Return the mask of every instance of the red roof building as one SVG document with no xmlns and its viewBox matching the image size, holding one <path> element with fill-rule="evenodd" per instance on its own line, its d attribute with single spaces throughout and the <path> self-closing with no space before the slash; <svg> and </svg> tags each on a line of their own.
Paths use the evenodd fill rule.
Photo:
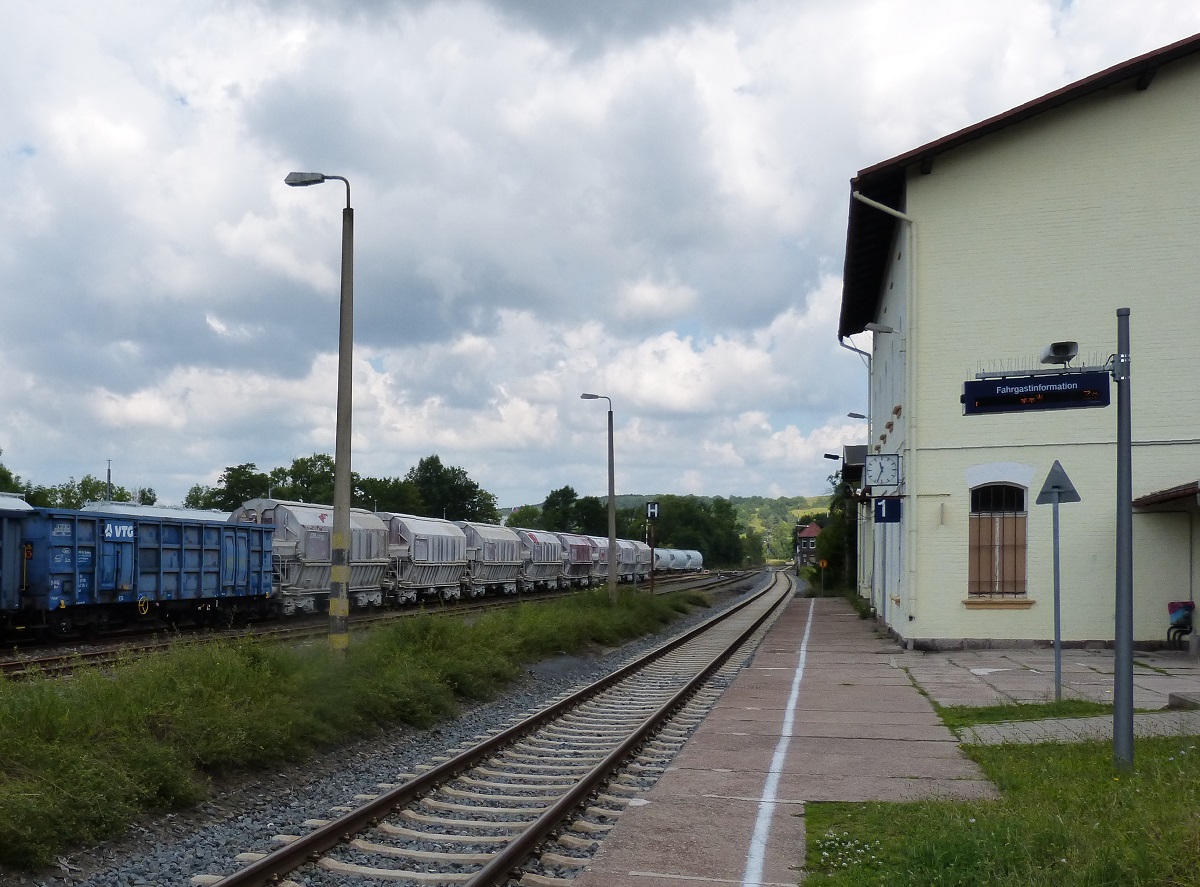
<svg viewBox="0 0 1200 887">
<path fill-rule="evenodd" d="M 794 552 L 795 562 L 798 567 L 817 563 L 816 544 L 817 539 L 822 529 L 816 522 L 805 525 L 797 523 L 794 533 Z"/>
</svg>

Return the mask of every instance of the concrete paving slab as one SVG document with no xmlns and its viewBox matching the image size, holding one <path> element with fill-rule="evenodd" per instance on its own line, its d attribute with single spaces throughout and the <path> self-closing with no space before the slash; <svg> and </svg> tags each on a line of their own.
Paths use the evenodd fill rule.
<svg viewBox="0 0 1200 887">
<path fill-rule="evenodd" d="M 802 756 L 802 765 L 807 766 L 810 761 L 846 757 L 877 757 L 885 754 L 900 756 L 914 764 L 925 759 L 937 759 L 966 762 L 957 746 L 957 739 L 943 727 L 943 737 L 935 740 L 908 740 L 893 738 L 828 737 L 792 734 L 788 754 Z M 688 742 L 677 756 L 674 764 L 680 767 L 697 766 L 709 768 L 756 769 L 765 772 L 770 764 L 780 733 L 777 729 L 773 737 L 747 732 L 739 734 L 714 731 L 704 734 L 701 742 Z"/>
<path fill-rule="evenodd" d="M 958 776 L 883 776 L 865 774 L 850 776 L 838 775 L 836 779 L 814 778 L 813 774 L 785 774 L 781 774 L 776 803 L 796 806 L 799 811 L 805 802 L 823 800 L 850 801 L 913 799 L 921 797 L 990 798 L 997 796 L 994 786 L 977 774 Z M 704 771 L 682 767 L 671 770 L 671 779 L 660 781 L 663 789 L 654 793 L 653 798 L 659 803 L 669 803 L 675 798 L 705 797 L 715 802 L 734 800 L 759 802 L 760 793 L 743 794 L 747 783 L 747 771 L 721 769 Z"/>
<path fill-rule="evenodd" d="M 621 816 L 589 870 L 574 880 L 577 887 L 671 887 L 741 884 L 746 862 L 744 848 L 749 846 L 757 815 L 758 801 L 719 800 L 697 795 L 690 799 L 672 797 L 662 802 L 652 789 L 644 805 L 630 808 Z M 795 886 L 801 877 L 799 866 L 803 859 L 804 825 L 800 804 L 782 811 L 773 820 L 772 840 L 780 847 L 792 848 L 790 853 L 772 854 L 765 863 L 761 884 Z"/>
<path fill-rule="evenodd" d="M 834 720 L 848 728 L 872 724 L 899 726 L 937 724 L 942 723 L 935 717 L 931 717 L 928 710 L 870 712 L 849 710 L 832 711 L 806 710 L 795 713 L 793 720 L 795 725 L 828 723 Z M 710 713 L 709 717 L 718 728 L 726 724 L 734 724 L 746 720 L 757 719 L 758 712 L 721 711 Z"/>
</svg>

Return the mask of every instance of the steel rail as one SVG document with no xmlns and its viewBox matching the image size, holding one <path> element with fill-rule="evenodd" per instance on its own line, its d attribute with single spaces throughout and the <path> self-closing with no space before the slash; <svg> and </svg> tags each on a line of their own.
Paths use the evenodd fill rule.
<svg viewBox="0 0 1200 887">
<path fill-rule="evenodd" d="M 391 789 L 369 802 L 306 834 L 216 882 L 215 887 L 254 887 L 274 883 L 306 862 L 315 862 L 325 852 L 352 839 L 355 834 L 378 823 L 385 815 L 426 795 L 436 787 L 491 756 L 499 749 L 530 733 L 703 633 L 771 592 L 775 585 L 773 581 L 768 587 L 721 613 L 713 616 L 686 632 L 566 698 L 552 704 L 479 744 L 456 755 L 404 784 Z M 566 808 L 571 810 L 578 801 Z"/>
<path fill-rule="evenodd" d="M 590 795 L 630 758 L 634 755 L 649 736 L 654 733 L 680 709 L 700 688 L 758 629 L 789 597 L 782 596 L 723 650 L 714 655 L 708 664 L 640 725 L 637 729 L 561 798 L 536 819 L 466 883 L 466 887 L 494 887 L 520 875 L 520 867 L 536 850 L 577 808 L 585 805 Z M 774 583 L 761 594 L 770 593 Z"/>
</svg>

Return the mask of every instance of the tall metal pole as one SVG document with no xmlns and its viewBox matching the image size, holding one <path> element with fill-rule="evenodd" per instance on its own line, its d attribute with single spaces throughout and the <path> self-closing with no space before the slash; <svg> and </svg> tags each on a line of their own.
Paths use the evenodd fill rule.
<svg viewBox="0 0 1200 887">
<path fill-rule="evenodd" d="M 614 423 L 611 397 L 592 393 L 582 393 L 581 399 L 592 400 L 603 399 L 608 402 L 608 570 L 607 585 L 610 602 L 614 604 L 617 602 L 617 587 L 616 511 L 615 496 L 614 442 Z"/>
<path fill-rule="evenodd" d="M 1060 494 L 1059 490 L 1055 489 L 1051 491 L 1053 514 L 1053 578 L 1055 678 L 1055 702 L 1060 702 L 1062 698 L 1061 642 L 1061 596 L 1060 573 L 1060 523 L 1059 516 Z"/>
<path fill-rule="evenodd" d="M 1064 502 L 1080 502 L 1081 498 L 1059 461 L 1055 460 L 1043 486 L 1036 499 L 1038 505 L 1051 504 L 1053 511 L 1053 603 L 1055 682 L 1055 701 L 1062 701 L 1061 627 L 1061 567 L 1060 544 L 1060 504 Z"/>
<path fill-rule="evenodd" d="M 1115 643 L 1113 749 L 1114 764 L 1120 770 L 1130 770 L 1133 765 L 1133 583 L 1131 424 L 1130 384 L 1131 360 L 1130 349 L 1129 308 L 1120 308 L 1116 310 L 1118 333 L 1117 353 L 1113 365 L 1113 376 L 1117 386 L 1117 484 L 1115 614 Z"/>
<path fill-rule="evenodd" d="M 617 600 L 617 563 L 616 530 L 615 477 L 614 452 L 614 419 L 610 398 L 609 402 L 608 420 L 608 594 L 611 603 L 615 604 Z"/>
<path fill-rule="evenodd" d="M 346 190 L 346 203 L 342 217 L 341 274 L 335 450 L 334 507 L 331 557 L 328 640 L 331 651 L 344 652 L 349 645 L 348 624 L 349 609 L 351 513 L 351 445 L 353 334 L 353 232 L 354 224 L 349 181 L 345 177 L 308 172 L 291 172 L 285 179 L 285 183 L 294 187 L 308 186 L 334 180 L 344 182 Z"/>
<path fill-rule="evenodd" d="M 347 204 L 343 211 L 337 402 L 335 449 L 334 517 L 331 574 L 329 645 L 334 652 L 344 652 L 348 646 L 349 591 L 351 575 L 349 555 L 351 530 L 351 468 L 353 325 L 353 243 L 354 225 L 353 210 L 350 205 L 350 186 L 346 181 Z"/>
<path fill-rule="evenodd" d="M 655 540 L 654 525 L 653 521 L 649 521 L 649 540 L 651 556 L 650 561 L 650 593 L 652 597 L 655 593 Z"/>
</svg>

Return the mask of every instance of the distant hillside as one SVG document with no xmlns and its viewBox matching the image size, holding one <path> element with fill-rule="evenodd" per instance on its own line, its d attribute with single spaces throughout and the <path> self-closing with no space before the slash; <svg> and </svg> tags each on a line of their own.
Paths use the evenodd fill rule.
<svg viewBox="0 0 1200 887">
<path fill-rule="evenodd" d="M 773 527 L 781 523 L 793 525 L 804 515 L 828 511 L 831 496 L 827 495 L 807 497 L 802 496 L 773 498 L 757 497 L 729 497 L 737 512 L 739 522 L 749 529 L 768 535 Z"/>
</svg>

